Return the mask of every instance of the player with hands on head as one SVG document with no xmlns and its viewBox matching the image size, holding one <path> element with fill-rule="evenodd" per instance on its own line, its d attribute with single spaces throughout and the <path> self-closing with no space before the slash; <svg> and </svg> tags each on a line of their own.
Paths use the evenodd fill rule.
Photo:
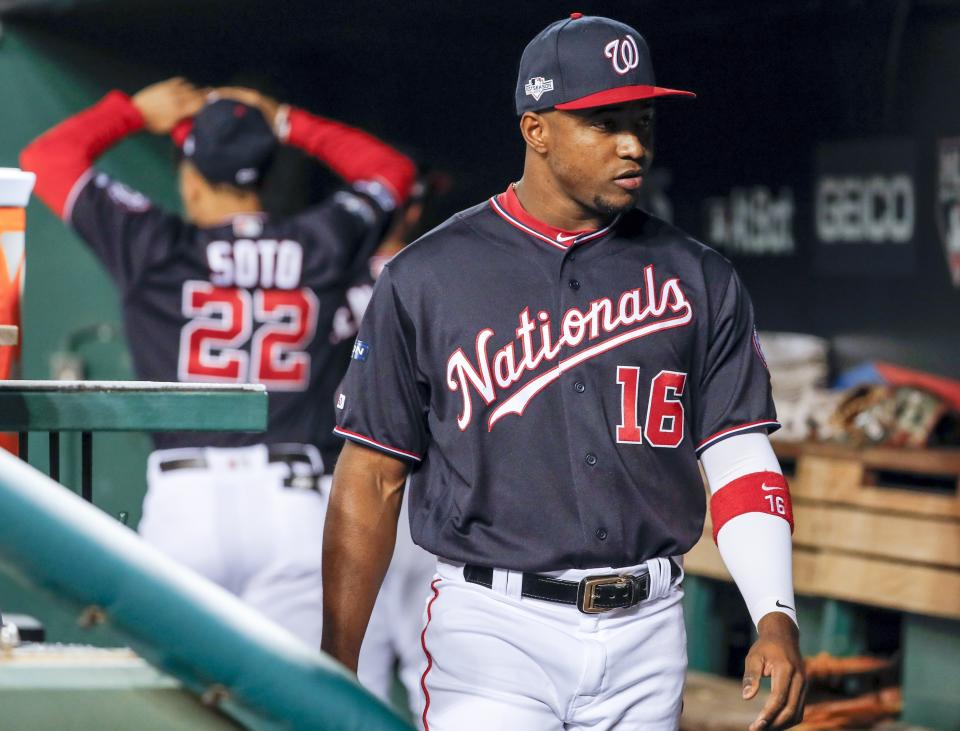
<svg viewBox="0 0 960 731">
<path fill-rule="evenodd" d="M 131 97 L 116 90 L 37 138 L 21 153 L 21 167 L 37 174 L 36 195 L 82 238 L 108 271 L 122 296 L 125 331 L 138 379 L 213 384 L 264 383 L 270 393 L 266 433 L 165 433 L 152 435 L 156 449 L 148 461 L 148 488 L 139 529 L 146 541 L 239 596 L 313 647 L 319 647 L 322 615 L 321 555 L 323 522 L 336 450 L 325 450 L 316 435 L 332 418 L 332 394 L 321 378 L 338 356 L 329 340 L 333 315 L 388 229 L 395 210 L 405 203 L 415 179 L 415 165 L 404 155 L 365 132 L 276 101 L 247 88 L 203 89 L 177 77 L 148 86 Z M 173 137 L 181 152 L 177 176 L 185 218 L 158 208 L 145 196 L 93 168 L 97 159 L 112 146 L 140 130 Z M 341 178 L 345 185 L 328 198 L 294 216 L 277 220 L 264 212 L 260 197 L 262 179 L 279 144 L 293 145 L 320 160 Z"/>
<path fill-rule="evenodd" d="M 170 133 L 180 121 L 193 117 L 206 103 L 209 89 L 197 87 L 183 77 L 174 78 L 149 85 L 134 95 L 131 101 L 143 117 L 143 130 L 156 135 L 165 135 Z"/>
<path fill-rule="evenodd" d="M 647 44 L 635 29 L 614 20 L 575 13 L 538 34 L 523 52 L 514 100 L 526 151 L 522 176 L 498 195 L 451 218 L 391 259 L 378 280 L 337 399 L 337 433 L 347 440 L 335 472 L 324 538 L 324 602 L 323 648 L 353 670 L 376 593 L 389 559 L 407 474 L 413 540 L 438 557 L 436 574 L 427 591 L 420 721 L 430 731 L 493 729 L 677 729 L 687 660 L 681 600 L 682 557 L 701 536 L 706 506 L 700 464 L 709 482 L 715 539 L 759 631 L 746 663 L 744 697 L 753 697 L 763 676 L 771 676 L 773 691 L 750 730 L 787 728 L 802 716 L 804 682 L 792 588 L 790 492 L 766 436 L 778 426 L 749 296 L 727 259 L 637 206 L 637 195 L 653 160 L 654 98 L 692 94 L 655 85 Z"/>
</svg>

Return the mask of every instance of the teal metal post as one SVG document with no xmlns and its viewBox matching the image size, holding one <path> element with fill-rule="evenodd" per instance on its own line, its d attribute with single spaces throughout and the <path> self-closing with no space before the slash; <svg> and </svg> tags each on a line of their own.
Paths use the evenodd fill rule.
<svg viewBox="0 0 960 731">
<path fill-rule="evenodd" d="M 688 644 L 688 664 L 691 669 L 716 674 L 724 674 L 726 667 L 726 635 L 721 619 L 717 615 L 717 605 L 716 600 L 717 582 L 696 576 L 687 575 L 683 581 L 684 595 L 684 614 Z"/>
<path fill-rule="evenodd" d="M 843 657 L 862 654 L 866 648 L 866 627 L 862 611 L 855 605 L 832 599 L 824 599 L 822 609 L 819 649 L 836 656 Z"/>
<path fill-rule="evenodd" d="M 956 621 L 911 614 L 903 614 L 901 646 L 903 657 L 902 665 L 903 721 L 945 731 L 960 731 L 960 622 Z"/>
</svg>

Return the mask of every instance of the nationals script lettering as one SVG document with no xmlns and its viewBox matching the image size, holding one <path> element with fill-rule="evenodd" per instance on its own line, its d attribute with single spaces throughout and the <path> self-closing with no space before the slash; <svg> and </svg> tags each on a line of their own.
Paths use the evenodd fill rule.
<svg viewBox="0 0 960 731">
<path fill-rule="evenodd" d="M 644 268 L 642 286 L 624 291 L 618 298 L 603 298 L 592 301 L 586 309 L 570 308 L 563 314 L 556 329 L 549 312 L 540 309 L 533 317 L 528 306 L 519 313 L 515 339 L 491 354 L 487 348 L 496 331 L 488 327 L 478 331 L 472 360 L 460 347 L 449 356 L 447 364 L 447 384 L 450 390 L 461 394 L 462 406 L 457 421 L 460 429 L 465 431 L 473 418 L 473 392 L 488 406 L 498 400 L 498 390 L 512 387 L 543 364 L 558 361 L 554 367 L 532 378 L 497 405 L 489 414 L 487 426 L 490 431 L 496 422 L 508 414 L 521 415 L 531 400 L 564 372 L 584 362 L 632 341 L 660 331 L 687 325 L 692 319 L 692 308 L 677 278 L 671 278 L 656 286 L 654 266 Z M 586 341 L 593 344 L 558 360 L 565 348 L 575 348 Z"/>
</svg>

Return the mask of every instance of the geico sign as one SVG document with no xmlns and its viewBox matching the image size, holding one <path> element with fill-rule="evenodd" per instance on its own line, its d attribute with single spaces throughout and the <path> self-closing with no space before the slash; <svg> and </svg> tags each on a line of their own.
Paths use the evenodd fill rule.
<svg viewBox="0 0 960 731">
<path fill-rule="evenodd" d="M 816 193 L 816 220 L 818 236 L 824 243 L 841 242 L 904 243 L 912 239 L 915 222 L 915 199 L 912 178 L 905 174 L 888 176 L 854 177 L 824 177 L 818 181 Z"/>
</svg>

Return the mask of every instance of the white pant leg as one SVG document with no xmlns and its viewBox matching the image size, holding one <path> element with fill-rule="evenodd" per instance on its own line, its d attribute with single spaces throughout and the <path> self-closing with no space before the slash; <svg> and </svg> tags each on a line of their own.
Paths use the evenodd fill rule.
<svg viewBox="0 0 960 731">
<path fill-rule="evenodd" d="M 574 703 L 567 728 L 571 730 L 609 731 L 676 731 L 679 726 L 686 666 L 686 638 L 679 590 L 671 595 L 641 608 L 645 609 L 629 622 L 599 622 L 595 630 L 587 628 L 582 636 L 595 637 L 602 647 L 605 658 L 605 667 L 596 695 L 582 694 Z"/>
<path fill-rule="evenodd" d="M 561 717 L 569 700 L 563 696 L 564 688 L 575 686 L 582 669 L 582 655 L 575 640 L 564 629 L 542 621 L 517 603 L 481 587 L 439 577 L 432 582 L 433 596 L 428 601 L 428 619 L 423 635 L 426 661 L 421 683 L 420 718 L 429 731 L 488 731 L 492 729 L 529 729 L 539 731 L 561 731 L 564 727 Z"/>
<path fill-rule="evenodd" d="M 520 575 L 515 572 L 496 572 L 493 590 L 465 583 L 453 566 L 440 561 L 424 637 L 427 654 L 421 707 L 431 731 L 450 729 L 572 729 L 644 731 L 674 731 L 678 727 L 686 662 L 685 640 L 680 590 L 671 589 L 668 577 L 662 581 L 660 597 L 628 609 L 585 616 L 573 607 L 519 597 Z"/>
<path fill-rule="evenodd" d="M 311 648 L 319 651 L 322 631 L 322 576 L 321 565 L 323 534 L 330 478 L 325 476 L 320 482 L 320 491 L 283 486 L 283 481 L 289 472 L 286 464 L 269 464 L 256 481 L 247 485 L 249 499 L 245 500 L 241 528 L 247 532 L 243 547 L 248 569 L 245 583 L 239 593 L 241 598 L 298 637 Z"/>
<path fill-rule="evenodd" d="M 396 544 L 391 563 L 377 598 L 363 642 L 359 659 L 358 678 L 366 688 L 382 699 L 388 701 L 396 670 L 407 693 L 409 708 L 415 709 L 418 701 L 422 654 L 420 640 L 423 623 L 423 591 L 435 574 L 436 560 L 433 556 L 414 544 L 409 532 L 408 501 L 405 495 L 398 521 Z"/>
<path fill-rule="evenodd" d="M 358 661 L 357 679 L 366 689 L 385 702 L 390 703 L 390 696 L 397 659 L 391 634 L 392 608 L 387 598 L 387 585 L 390 575 L 389 570 L 378 595 L 364 636 Z"/>
<path fill-rule="evenodd" d="M 218 476 L 205 469 L 182 469 L 163 473 L 156 467 L 161 458 L 174 459 L 180 450 L 164 450 L 150 455 L 147 474 L 147 488 L 138 532 L 145 541 L 170 557 L 230 591 L 236 592 L 237 586 L 231 586 L 230 557 L 225 538 L 229 538 L 231 518 L 224 513 L 233 508 L 220 497 L 225 491 L 222 485 L 217 484 Z M 196 456 L 200 450 L 182 450 L 184 455 Z"/>
<path fill-rule="evenodd" d="M 284 487 L 283 481 L 290 471 L 284 463 L 268 463 L 264 445 L 236 449 L 166 450 L 152 454 L 148 466 L 148 489 L 139 530 L 144 539 L 174 559 L 230 591 L 312 647 L 319 650 L 322 620 L 321 554 L 327 492 Z M 185 456 L 203 455 L 208 467 L 160 472 L 159 460 L 176 458 L 179 451 Z"/>
</svg>

